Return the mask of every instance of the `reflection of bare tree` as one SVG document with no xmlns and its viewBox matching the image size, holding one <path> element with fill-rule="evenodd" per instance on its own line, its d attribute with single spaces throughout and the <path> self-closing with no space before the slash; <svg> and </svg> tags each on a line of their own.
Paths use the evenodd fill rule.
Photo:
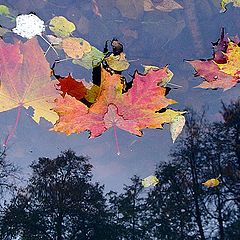
<svg viewBox="0 0 240 240">
<path fill-rule="evenodd" d="M 203 48 L 202 39 L 200 33 L 199 27 L 197 23 L 198 19 L 197 18 L 195 6 L 195 1 L 193 0 L 183 0 L 184 7 L 186 15 L 187 21 L 188 26 L 191 32 L 193 41 L 197 51 L 196 50 L 197 55 L 202 55 L 204 51 Z"/>
</svg>

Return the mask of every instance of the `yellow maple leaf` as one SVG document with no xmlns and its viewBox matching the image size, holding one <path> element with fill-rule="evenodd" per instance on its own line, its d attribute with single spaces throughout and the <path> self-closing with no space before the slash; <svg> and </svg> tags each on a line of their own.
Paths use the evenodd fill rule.
<svg viewBox="0 0 240 240">
<path fill-rule="evenodd" d="M 220 70 L 221 71 L 232 76 L 236 77 L 240 77 L 240 48 L 237 43 L 232 42 L 229 40 L 227 51 L 224 55 L 227 56 L 227 63 L 219 64 L 215 62 L 218 66 Z"/>
</svg>

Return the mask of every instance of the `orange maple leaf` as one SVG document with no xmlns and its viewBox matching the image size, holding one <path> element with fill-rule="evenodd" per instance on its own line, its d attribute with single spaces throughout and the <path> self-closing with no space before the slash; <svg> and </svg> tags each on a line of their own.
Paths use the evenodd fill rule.
<svg viewBox="0 0 240 240">
<path fill-rule="evenodd" d="M 111 127 L 118 127 L 124 130 L 139 136 L 143 135 L 142 134 L 141 130 L 145 128 L 162 128 L 163 123 L 170 123 L 177 116 L 182 114 L 182 112 L 177 112 L 173 110 L 169 109 L 159 112 L 158 111 L 165 108 L 171 104 L 176 103 L 174 100 L 165 98 L 167 88 L 160 86 L 162 80 L 168 77 L 168 69 L 166 67 L 156 71 L 150 70 L 146 75 L 142 75 L 136 72 L 134 78 L 132 87 L 125 93 L 123 93 L 123 85 L 121 81 L 121 76 L 117 74 L 112 75 L 103 68 L 101 72 L 101 84 L 96 102 L 89 107 L 72 97 L 66 94 L 64 98 L 59 97 L 56 101 L 56 107 L 53 109 L 59 114 L 59 119 L 52 130 L 67 133 L 65 134 L 79 133 L 88 130 L 91 138 L 97 137 Z"/>
</svg>

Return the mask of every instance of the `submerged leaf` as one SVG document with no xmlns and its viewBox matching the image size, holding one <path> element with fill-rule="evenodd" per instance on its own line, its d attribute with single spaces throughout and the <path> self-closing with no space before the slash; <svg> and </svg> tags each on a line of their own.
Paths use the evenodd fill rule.
<svg viewBox="0 0 240 240">
<path fill-rule="evenodd" d="M 137 19 L 142 13 L 143 15 L 144 7 L 144 0 L 116 0 L 116 6 L 119 10 L 122 16 L 125 17 L 132 19 Z"/>
<path fill-rule="evenodd" d="M 159 2 L 154 2 L 151 0 L 144 0 L 144 11 L 152 11 L 157 10 L 165 12 L 171 12 L 171 11 L 179 9 L 183 9 L 183 7 L 175 1 L 173 0 L 163 0 Z"/>
<path fill-rule="evenodd" d="M 159 182 L 158 178 L 155 176 L 151 176 L 153 175 L 149 176 L 143 179 L 142 182 L 143 187 L 146 187 L 144 188 L 157 185 Z"/>
<path fill-rule="evenodd" d="M 70 35 L 76 28 L 74 24 L 66 19 L 65 17 L 61 16 L 57 16 L 53 18 L 52 18 L 49 24 L 49 26 L 50 30 L 56 34 L 56 36 L 61 37 L 69 37 Z"/>
</svg>

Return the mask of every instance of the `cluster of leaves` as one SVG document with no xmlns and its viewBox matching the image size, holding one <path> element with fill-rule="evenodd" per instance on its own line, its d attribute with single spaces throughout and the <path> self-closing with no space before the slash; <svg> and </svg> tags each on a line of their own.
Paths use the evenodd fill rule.
<svg viewBox="0 0 240 240">
<path fill-rule="evenodd" d="M 14 44 L 9 44 L 1 40 L 1 72 L 2 76 L 0 93 L 1 99 L 0 111 L 5 111 L 18 107 L 19 116 L 22 105 L 27 109 L 30 105 L 34 110 L 33 118 L 38 124 L 41 116 L 54 124 L 53 130 L 69 134 L 89 131 L 92 138 L 97 137 L 111 127 L 118 127 L 141 137 L 143 128 L 162 128 L 164 123 L 170 123 L 170 130 L 174 141 L 180 133 L 185 123 L 183 113 L 166 108 L 176 101 L 165 98 L 169 90 L 168 84 L 173 75 L 168 67 L 160 68 L 152 66 L 147 66 L 143 75 L 135 72 L 133 78 L 128 82 L 121 73 L 129 67 L 129 63 L 125 57 L 122 44 L 116 40 L 112 41 L 113 51 L 109 53 L 100 51 L 81 38 L 72 36 L 76 28 L 74 24 L 62 16 L 56 16 L 51 19 L 48 25 L 49 29 L 53 34 L 45 36 L 46 26 L 39 17 L 32 13 L 17 15 L 16 20 L 16 27 L 11 30 L 18 35 L 29 40 L 24 43 L 19 41 Z M 197 71 L 196 75 L 200 75 L 206 79 L 199 87 L 206 88 L 222 88 L 226 90 L 236 85 L 239 80 L 239 72 L 238 67 L 240 51 L 238 38 L 231 40 L 224 35 L 224 29 L 220 38 L 214 45 L 213 59 L 188 61 Z M 67 59 L 88 69 L 99 70 L 99 84 L 76 80 L 70 75 L 66 77 L 57 77 L 56 81 L 50 81 L 49 65 L 37 41 L 35 36 L 39 36 L 49 44 L 45 54 L 52 48 L 59 57 L 58 49 L 63 50 Z M 174 1 L 167 2 L 163 1 L 158 4 L 146 0 L 138 3 L 147 11 L 164 8 L 174 9 L 181 7 Z M 2 4 L 0 9 L 1 15 L 12 19 L 11 11 Z M 117 1 L 119 9 L 131 9 L 132 3 L 136 8 L 135 0 L 127 5 Z M 54 87 L 57 86 L 58 92 Z"/>
<path fill-rule="evenodd" d="M 180 4 L 173 0 L 165 0 L 158 2 L 150 0 L 136 0 L 126 1 L 116 0 L 116 6 L 119 10 L 122 16 L 125 17 L 132 19 L 135 19 L 145 11 L 147 12 L 156 10 L 166 12 L 170 12 L 174 10 L 180 9 L 184 9 L 183 8 Z"/>
<path fill-rule="evenodd" d="M 143 128 L 162 128 L 164 123 L 170 123 L 173 141 L 177 138 L 185 123 L 183 113 L 166 108 L 176 101 L 165 98 L 169 90 L 167 86 L 173 75 L 167 67 L 160 69 L 156 67 L 147 67 L 143 76 L 136 71 L 133 78 L 128 84 L 120 73 L 129 67 L 122 45 L 116 40 L 112 41 L 113 52 L 104 54 L 82 38 L 72 37 L 72 33 L 76 28 L 74 24 L 62 16 L 57 16 L 51 19 L 48 26 L 55 35 L 46 35 L 48 40 L 43 37 L 46 27 L 43 20 L 33 13 L 17 15 L 16 20 L 16 27 L 11 30 L 21 37 L 29 39 L 24 43 L 19 41 L 13 44 L 6 43 L 0 39 L 1 80 L 0 97 L 0 111 L 6 111 L 18 107 L 19 112 L 17 122 L 22 107 L 28 108 L 30 105 L 34 110 L 33 118 L 38 124 L 41 116 L 54 124 L 53 130 L 69 134 L 82 132 L 86 130 L 90 131 L 91 137 L 97 137 L 112 126 L 120 128 L 141 137 Z M 86 68 L 100 68 L 99 78 L 101 82 L 97 85 L 88 84 L 84 81 L 75 81 L 71 75 L 64 77 L 57 77 L 57 81 L 51 81 L 49 65 L 35 37 L 39 36 L 50 44 L 45 54 L 52 48 L 58 56 L 57 49 L 62 49 L 66 55 L 74 64 L 78 64 Z M 7 7 L 2 13 L 8 17 L 9 11 Z"/>
<path fill-rule="evenodd" d="M 231 39 L 226 35 L 224 33 L 224 29 L 222 29 L 221 36 L 219 40 L 215 43 L 213 43 L 213 56 L 211 59 L 203 60 L 197 60 L 187 61 L 195 68 L 196 72 L 195 76 L 201 76 L 206 80 L 197 87 L 204 88 L 212 88 L 210 89 L 223 88 L 225 91 L 235 86 L 240 80 L 239 63 L 240 65 L 240 52 L 239 41 L 238 37 Z"/>
<path fill-rule="evenodd" d="M 125 90 L 123 81 L 120 74 L 112 74 L 102 67 L 101 70 L 101 83 L 99 88 L 93 86 L 89 91 L 83 87 L 82 82 L 73 84 L 67 84 L 69 88 L 66 94 L 64 90 L 64 98 L 60 97 L 56 99 L 56 107 L 53 109 L 59 114 L 59 120 L 52 129 L 69 134 L 82 132 L 86 130 L 90 131 L 90 137 L 94 137 L 98 136 L 111 127 L 116 126 L 120 128 L 136 135 L 141 136 L 142 134 L 141 130 L 145 128 L 162 128 L 162 123 L 171 123 L 184 113 L 165 108 L 170 104 L 176 103 L 175 101 L 166 98 L 167 89 L 164 85 L 164 81 L 169 81 L 169 71 L 167 67 L 157 70 L 149 70 L 146 75 L 142 75 L 137 72 L 134 75 L 131 89 Z M 83 90 L 81 96 L 74 94 L 75 84 L 79 84 Z M 84 98 L 86 93 L 85 100 L 90 98 L 94 103 L 89 106 L 89 102 L 83 101 L 79 101 L 79 98 Z M 62 80 L 66 82 L 70 79 L 72 83 L 71 75 Z M 96 99 L 91 96 L 95 95 Z"/>
</svg>

